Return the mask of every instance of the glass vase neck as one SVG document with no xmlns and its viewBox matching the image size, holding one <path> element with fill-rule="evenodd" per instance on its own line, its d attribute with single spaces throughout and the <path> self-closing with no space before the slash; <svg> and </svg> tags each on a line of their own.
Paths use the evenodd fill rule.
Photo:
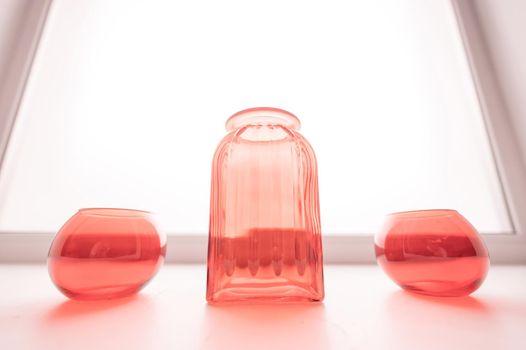
<svg viewBox="0 0 526 350">
<path fill-rule="evenodd" d="M 248 125 L 280 125 L 295 130 L 299 130 L 301 125 L 300 121 L 296 116 L 289 112 L 278 108 L 268 107 L 257 107 L 240 111 L 231 116 L 227 121 L 225 126 L 227 131 L 232 131 Z"/>
</svg>

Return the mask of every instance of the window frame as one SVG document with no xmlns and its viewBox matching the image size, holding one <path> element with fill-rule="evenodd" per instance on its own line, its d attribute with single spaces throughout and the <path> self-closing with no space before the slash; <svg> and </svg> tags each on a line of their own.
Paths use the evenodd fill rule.
<svg viewBox="0 0 526 350">
<path fill-rule="evenodd" d="M 449 0 L 458 26 L 458 33 L 463 43 L 466 60 L 470 70 L 473 86 L 476 92 L 481 113 L 485 126 L 506 206 L 513 230 L 513 234 L 485 234 L 484 239 L 490 252 L 492 263 L 526 263 L 526 167 L 518 141 L 518 131 L 514 130 L 508 108 L 504 102 L 503 94 L 498 84 L 498 80 L 489 57 L 489 51 L 482 33 L 482 26 L 473 1 Z M 15 91 L 8 96 L 10 104 L 8 110 L 0 119 L 0 176 L 4 156 L 8 147 L 9 137 L 16 119 L 19 107 L 23 102 L 24 92 L 38 49 L 40 38 L 45 29 L 45 25 L 53 0 L 46 0 L 41 2 L 31 2 L 29 15 L 25 19 L 25 34 L 20 38 L 24 43 L 17 55 L 23 58 L 11 71 L 18 77 L 0 93 L 6 96 L 6 90 Z M 0 263 L 41 263 L 45 261 L 48 249 L 54 237 L 54 233 L 19 232 L 0 232 Z M 371 263 L 375 261 L 372 235 L 335 235 L 323 234 L 324 256 L 325 263 Z M 202 235 L 169 235 L 167 241 L 168 247 L 166 259 L 168 263 L 206 263 L 207 234 Z"/>
<path fill-rule="evenodd" d="M 518 141 L 520 130 L 514 129 L 510 111 L 505 102 L 504 94 L 500 86 L 483 31 L 483 25 L 478 14 L 475 1 L 451 0 L 453 10 L 464 49 L 481 112 L 485 125 L 497 172 L 513 230 L 512 234 L 495 235 L 489 234 L 483 237 L 489 249 L 492 261 L 498 263 L 526 263 L 526 167 L 520 145 Z"/>
</svg>

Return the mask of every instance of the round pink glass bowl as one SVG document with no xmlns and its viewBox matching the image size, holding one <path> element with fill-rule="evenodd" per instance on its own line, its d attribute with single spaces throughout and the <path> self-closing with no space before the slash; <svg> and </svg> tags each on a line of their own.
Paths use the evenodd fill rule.
<svg viewBox="0 0 526 350">
<path fill-rule="evenodd" d="M 454 210 L 444 209 L 401 212 L 388 215 L 383 228 L 375 235 L 375 251 L 378 263 L 387 275 L 396 283 L 406 290 L 418 293 L 436 296 L 465 296 L 475 291 L 483 283 L 489 268 L 489 256 L 485 245 L 476 229 L 460 214 Z"/>
<path fill-rule="evenodd" d="M 150 281 L 163 263 L 166 250 L 166 237 L 159 232 L 150 213 L 138 210 L 109 208 L 88 208 L 80 210 L 67 221 L 57 234 L 51 246 L 48 257 L 48 268 L 51 279 L 60 291 L 70 298 L 81 300 L 108 299 L 127 296 L 136 293 Z"/>
</svg>

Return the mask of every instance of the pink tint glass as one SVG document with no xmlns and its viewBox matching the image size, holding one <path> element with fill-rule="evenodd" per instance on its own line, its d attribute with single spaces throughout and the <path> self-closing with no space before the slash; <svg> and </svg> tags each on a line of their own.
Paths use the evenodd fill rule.
<svg viewBox="0 0 526 350">
<path fill-rule="evenodd" d="M 295 116 L 286 111 L 274 108 L 253 108 L 236 113 L 225 123 L 228 133 L 218 146 L 213 161 L 208 262 L 207 301 L 212 302 L 237 301 L 321 301 L 324 296 L 317 170 L 315 155 L 307 140 L 297 132 L 301 124 Z"/>
<path fill-rule="evenodd" d="M 109 299 L 126 296 L 138 292 L 156 273 L 164 261 L 166 249 L 166 237 L 159 233 L 150 214 L 142 211 L 125 209 L 92 208 L 80 210 L 64 224 L 56 236 L 50 248 L 48 259 L 48 269 L 52 280 L 59 290 L 68 297 L 81 300 L 100 299 Z"/>
<path fill-rule="evenodd" d="M 476 229 L 461 215 L 455 210 L 422 210 L 397 213 L 389 215 L 382 230 L 375 237 L 375 250 L 378 263 L 389 277 L 403 288 L 407 290 L 423 294 L 438 296 L 465 296 L 475 291 L 483 283 L 489 268 L 489 256 L 486 248 Z"/>
</svg>

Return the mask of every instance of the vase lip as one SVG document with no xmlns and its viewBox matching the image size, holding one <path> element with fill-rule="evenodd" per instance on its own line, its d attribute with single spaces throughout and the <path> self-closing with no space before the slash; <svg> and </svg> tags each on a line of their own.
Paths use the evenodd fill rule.
<svg viewBox="0 0 526 350">
<path fill-rule="evenodd" d="M 455 215 L 459 214 L 457 210 L 453 209 L 448 209 L 441 208 L 437 209 L 426 209 L 414 210 L 395 212 L 387 214 L 387 216 L 414 218 L 432 217 L 436 216 Z"/>
<path fill-rule="evenodd" d="M 293 114 L 283 109 L 272 107 L 254 107 L 252 108 L 244 109 L 232 115 L 226 122 L 225 126 L 228 132 L 234 130 L 246 125 L 280 125 L 295 130 L 299 130 L 301 126 L 300 120 Z"/>
<path fill-rule="evenodd" d="M 99 216 L 110 217 L 143 217 L 148 216 L 153 214 L 148 211 L 135 209 L 121 208 L 99 207 L 91 207 L 89 208 L 82 208 L 78 210 L 78 212 L 87 215 Z"/>
</svg>

